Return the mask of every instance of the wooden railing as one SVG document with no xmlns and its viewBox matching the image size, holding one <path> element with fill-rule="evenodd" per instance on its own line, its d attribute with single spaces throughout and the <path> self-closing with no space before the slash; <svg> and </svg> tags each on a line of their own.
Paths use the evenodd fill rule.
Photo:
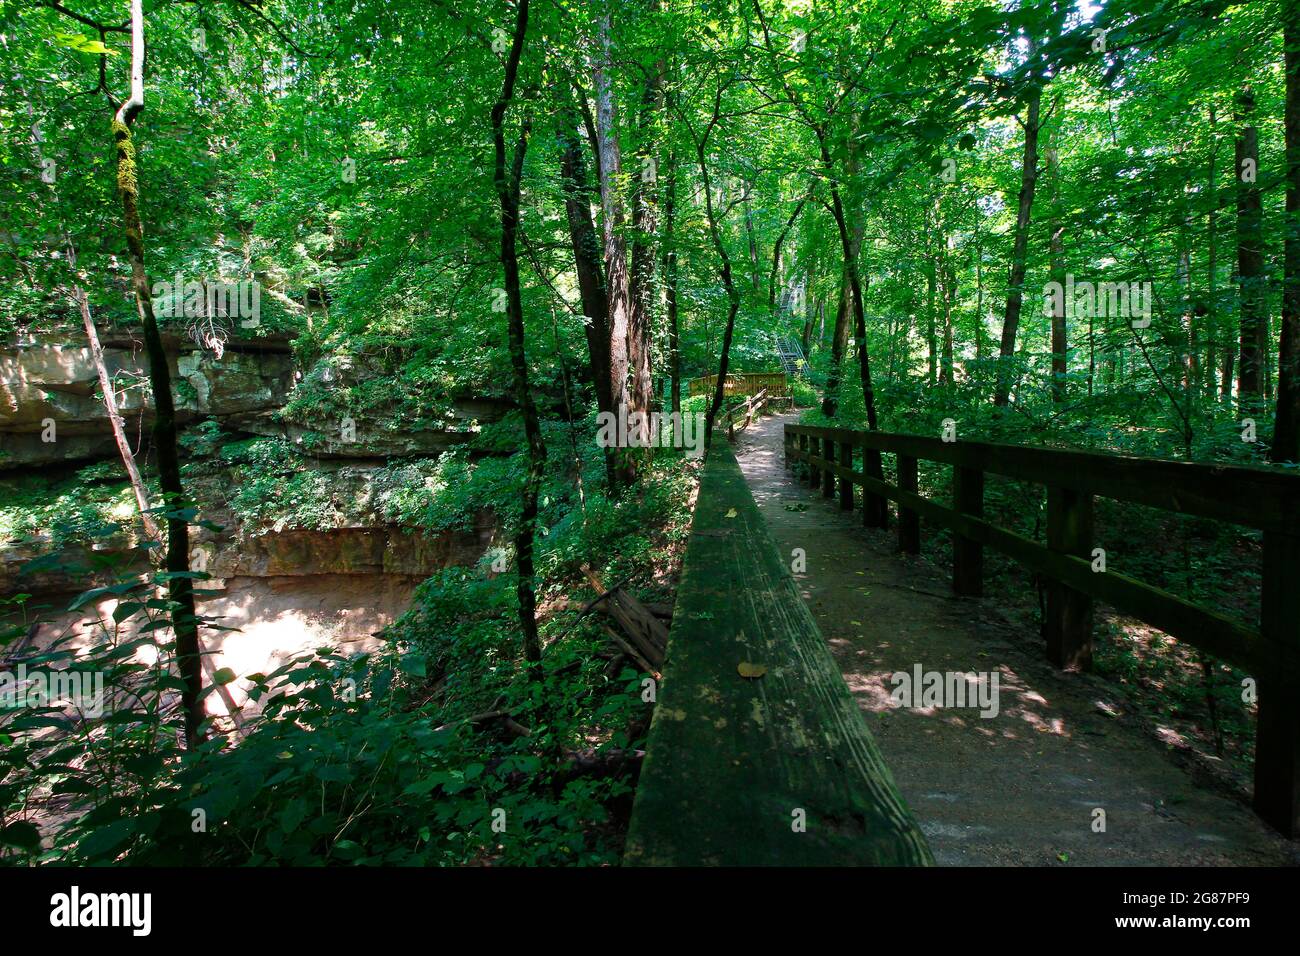
<svg viewBox="0 0 1300 956">
<path fill-rule="evenodd" d="M 886 498 L 898 504 L 898 545 L 903 552 L 919 552 L 921 517 L 953 532 L 953 588 L 958 595 L 979 596 L 982 590 L 982 548 L 990 546 L 1038 573 L 1047 583 L 1045 630 L 1048 657 L 1060 668 L 1079 669 L 1090 666 L 1092 650 L 1092 599 L 1098 599 L 1190 645 L 1228 661 L 1254 675 L 1258 697 L 1254 804 L 1261 817 L 1287 835 L 1300 834 L 1300 476 L 1265 470 L 968 441 L 950 442 L 914 435 L 790 425 L 784 427 L 786 462 L 807 462 L 811 481 L 829 499 L 838 493 L 841 509 L 853 509 L 855 484 L 863 489 L 864 524 L 883 524 Z M 1264 531 L 1260 625 L 1257 630 L 1124 574 L 1100 568 L 1092 537 L 1094 496 L 1232 523 Z M 1043 484 L 1047 491 L 1046 546 L 983 520 L 984 474 Z M 952 465 L 952 507 L 937 503 L 918 494 L 918 460 Z M 881 453 L 897 456 L 897 485 L 879 478 Z M 854 470 L 855 450 L 861 450 L 862 469 Z"/>
<path fill-rule="evenodd" d="M 729 438 L 734 438 L 735 434 L 748 426 L 761 411 L 768 398 L 768 391 L 765 387 L 759 392 L 738 402 L 725 412 L 725 419 Z"/>
<path fill-rule="evenodd" d="M 772 397 L 789 398 L 791 392 L 787 377 L 782 371 L 774 373 L 729 373 L 724 382 L 724 398 L 739 395 L 753 395 L 766 388 Z M 688 384 L 688 396 L 706 395 L 711 397 L 716 389 L 717 375 L 710 375 L 690 380 Z"/>
<path fill-rule="evenodd" d="M 663 670 L 625 845 L 624 863 L 637 866 L 768 865 L 929 865 L 932 852 L 897 787 L 808 607 L 752 496 L 729 441 L 714 441 L 704 465 L 679 582 Z"/>
</svg>

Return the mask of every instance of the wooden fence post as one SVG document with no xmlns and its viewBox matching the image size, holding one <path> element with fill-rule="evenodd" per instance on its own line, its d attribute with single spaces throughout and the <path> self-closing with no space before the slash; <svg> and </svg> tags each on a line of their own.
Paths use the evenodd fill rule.
<svg viewBox="0 0 1300 956">
<path fill-rule="evenodd" d="M 866 490 L 864 485 L 863 508 L 863 527 L 885 528 L 887 524 L 888 505 L 885 498 L 874 492 Z M 865 477 L 880 478 L 884 475 L 880 450 L 867 447 L 863 451 L 863 471 Z"/>
<path fill-rule="evenodd" d="M 800 450 L 803 456 L 802 463 L 806 469 L 810 467 L 806 461 L 806 457 L 809 451 L 809 435 L 801 433 L 798 437 L 799 445 Z"/>
<path fill-rule="evenodd" d="M 977 597 L 982 596 L 982 543 L 965 538 L 953 532 L 953 590 L 959 595 Z M 970 516 L 982 518 L 984 507 L 984 474 L 977 469 L 953 465 L 953 507 L 958 511 Z"/>
<path fill-rule="evenodd" d="M 920 550 L 919 517 L 916 512 L 899 504 L 898 546 L 900 551 L 910 554 L 918 554 Z M 898 484 L 900 489 L 914 494 L 918 493 L 918 462 L 916 458 L 899 454 L 897 458 Z"/>
<path fill-rule="evenodd" d="M 818 488 L 820 481 L 820 472 L 819 467 L 809 460 L 809 468 L 808 483 L 810 488 Z M 809 452 L 811 457 L 820 458 L 821 441 L 819 436 L 814 435 L 809 438 L 810 444 Z"/>
<path fill-rule="evenodd" d="M 1261 631 L 1267 653 L 1262 655 L 1265 671 L 1257 675 L 1258 707 L 1254 777 L 1254 808 L 1263 820 L 1290 838 L 1300 832 L 1300 681 L 1295 677 L 1300 663 L 1300 547 L 1300 536 L 1266 529 L 1263 540 Z"/>
<path fill-rule="evenodd" d="M 835 441 L 828 437 L 823 439 L 823 451 L 822 456 L 826 462 L 822 474 L 822 496 L 829 499 L 835 496 L 835 476 L 830 466 L 836 459 Z"/>
<path fill-rule="evenodd" d="M 840 477 L 839 492 L 840 510 L 851 511 L 853 507 L 853 484 L 851 476 L 845 475 Z M 846 469 L 852 470 L 853 458 L 853 445 L 848 441 L 842 441 L 839 447 L 839 464 Z"/>
<path fill-rule="evenodd" d="M 1049 660 L 1057 667 L 1066 670 L 1089 670 L 1092 662 L 1092 601 L 1090 597 L 1050 578 L 1046 583 L 1046 614 L 1043 628 Z M 1073 490 L 1050 486 L 1047 490 L 1047 547 L 1053 551 L 1086 558 L 1091 556 L 1093 522 L 1093 500 L 1091 495 Z"/>
</svg>

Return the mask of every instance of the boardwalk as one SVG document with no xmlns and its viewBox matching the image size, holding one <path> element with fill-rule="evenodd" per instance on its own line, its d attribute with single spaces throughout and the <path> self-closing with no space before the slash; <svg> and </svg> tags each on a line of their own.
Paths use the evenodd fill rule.
<svg viewBox="0 0 1300 956">
<path fill-rule="evenodd" d="M 743 472 L 775 540 L 785 556 L 803 548 L 807 566 L 795 578 L 893 774 L 941 865 L 1027 864 L 1032 865 L 1285 865 L 1300 862 L 1295 846 L 1268 830 L 1242 801 L 1196 783 L 1157 742 L 1134 726 L 1106 715 L 1098 705 L 1106 691 L 1096 680 L 1057 674 L 1043 658 L 1038 636 L 1015 631 L 982 612 L 978 603 L 951 597 L 948 579 L 895 552 L 893 535 L 869 531 L 814 491 L 796 484 L 782 465 L 781 428 L 793 415 L 760 420 L 744 435 L 738 451 Z M 889 675 L 921 665 L 925 671 L 999 672 L 1001 705 L 996 716 L 985 719 L 975 710 L 904 710 L 893 707 Z M 1105 810 L 1105 832 L 1095 832 L 1096 809 Z"/>
</svg>

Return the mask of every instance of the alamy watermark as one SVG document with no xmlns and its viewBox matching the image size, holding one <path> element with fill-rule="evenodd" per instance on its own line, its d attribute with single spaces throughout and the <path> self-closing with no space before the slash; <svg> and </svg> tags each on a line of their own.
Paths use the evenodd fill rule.
<svg viewBox="0 0 1300 956">
<path fill-rule="evenodd" d="M 691 457 L 700 457 L 703 453 L 705 413 L 669 412 L 671 413 L 628 411 L 626 405 L 620 405 L 617 413 L 604 410 L 597 415 L 597 445 L 602 448 L 669 447 L 687 450 Z"/>
<path fill-rule="evenodd" d="M 981 718 L 995 718 L 999 711 L 999 672 L 952 672 L 924 671 L 922 664 L 916 663 L 912 672 L 901 671 L 891 674 L 890 680 L 894 687 L 890 697 L 897 706 L 910 709 L 933 708 L 979 708 Z"/>
<path fill-rule="evenodd" d="M 1046 283 L 1043 288 L 1045 316 L 1095 318 L 1109 317 L 1130 319 L 1133 328 L 1145 328 L 1150 325 L 1151 307 L 1153 294 L 1151 282 L 1076 282 L 1073 274 L 1067 274 L 1064 283 L 1053 281 Z"/>
<path fill-rule="evenodd" d="M 25 664 L 19 663 L 14 671 L 0 671 L 0 707 L 10 708 L 19 707 L 41 708 L 55 706 L 72 706 L 85 717 L 100 717 L 104 712 L 104 673 L 73 670 L 28 671 Z"/>
</svg>

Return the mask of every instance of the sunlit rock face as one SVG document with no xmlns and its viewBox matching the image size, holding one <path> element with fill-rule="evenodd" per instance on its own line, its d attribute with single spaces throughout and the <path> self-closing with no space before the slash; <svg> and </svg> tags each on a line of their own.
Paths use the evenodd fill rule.
<svg viewBox="0 0 1300 956">
<path fill-rule="evenodd" d="M 229 339 L 218 354 L 186 338 L 164 336 L 170 359 L 178 423 L 182 426 L 203 417 L 214 416 L 227 431 L 288 439 L 301 453 L 318 458 L 359 459 L 436 455 L 470 439 L 477 425 L 498 420 L 512 405 L 505 399 L 442 394 L 436 381 L 418 396 L 419 420 L 404 421 L 398 408 L 381 403 L 366 411 L 349 411 L 358 387 L 393 376 L 375 356 L 334 356 L 305 370 L 297 369 L 289 342 L 284 338 Z M 16 341 L 0 346 L 0 471 L 47 464 L 82 462 L 116 454 L 89 346 L 71 334 L 62 341 Z M 134 444 L 147 443 L 152 404 L 143 342 L 106 330 L 101 333 L 107 368 L 117 389 L 117 401 Z"/>
<path fill-rule="evenodd" d="M 88 344 L 71 338 L 64 342 L 16 342 L 0 347 L 0 470 L 88 460 L 116 453 L 105 408 L 99 398 L 99 382 Z M 182 424 L 201 416 L 214 415 L 233 428 L 268 417 L 282 405 L 294 384 L 294 363 L 287 340 L 230 340 L 219 357 L 185 339 L 165 338 L 169 353 L 178 421 Z M 151 405 L 143 345 L 106 331 L 102 335 L 106 367 L 116 387 L 119 407 L 135 440 L 147 433 Z"/>
</svg>

